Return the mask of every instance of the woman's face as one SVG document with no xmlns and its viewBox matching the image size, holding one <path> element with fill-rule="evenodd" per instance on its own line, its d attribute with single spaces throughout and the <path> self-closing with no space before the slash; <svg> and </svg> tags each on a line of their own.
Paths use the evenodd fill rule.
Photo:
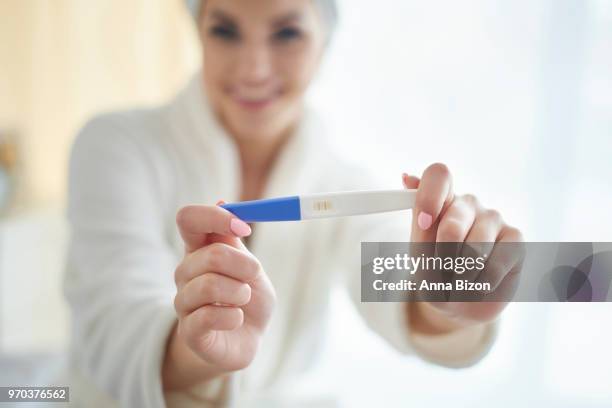
<svg viewBox="0 0 612 408">
<path fill-rule="evenodd" d="M 237 138 L 273 138 L 283 133 L 294 125 L 301 113 L 303 95 L 317 68 L 324 47 L 325 35 L 323 27 L 312 0 L 206 0 L 200 17 L 200 30 L 203 47 L 203 71 L 205 88 L 213 107 L 224 125 Z"/>
</svg>

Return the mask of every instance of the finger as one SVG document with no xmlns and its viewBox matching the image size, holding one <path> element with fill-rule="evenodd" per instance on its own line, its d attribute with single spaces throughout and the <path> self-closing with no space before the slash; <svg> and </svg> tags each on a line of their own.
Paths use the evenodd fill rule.
<svg viewBox="0 0 612 408">
<path fill-rule="evenodd" d="M 490 256 L 494 246 L 504 225 L 501 215 L 496 210 L 485 210 L 479 212 L 473 225 L 465 241 L 464 250 L 462 251 L 465 256 Z"/>
<path fill-rule="evenodd" d="M 223 331 L 234 330 L 242 326 L 244 319 L 244 314 L 241 308 L 235 307 L 228 307 L 211 305 L 207 305 L 198 309 L 192 313 L 181 319 L 181 329 L 184 333 L 186 341 L 190 348 L 196 351 L 205 352 L 204 344 L 208 343 L 206 349 L 210 348 L 211 339 L 205 340 L 208 336 L 214 335 L 214 331 Z"/>
<path fill-rule="evenodd" d="M 486 260 L 490 259 L 497 238 L 500 233 L 503 226 L 503 221 L 499 213 L 493 210 L 484 210 L 478 205 L 480 209 L 477 213 L 474 223 L 466 238 L 461 251 L 461 256 L 475 259 L 481 257 Z M 485 270 L 475 269 L 466 274 L 463 278 L 472 281 L 477 281 L 479 276 L 483 274 Z"/>
<path fill-rule="evenodd" d="M 205 245 L 208 234 L 216 234 L 233 238 L 242 237 L 250 235 L 251 231 L 250 227 L 245 223 L 226 210 L 218 206 L 187 206 L 179 210 L 176 217 L 176 222 L 182 237 L 185 243 L 187 254 Z"/>
<path fill-rule="evenodd" d="M 245 251 L 250 252 L 241 240 L 226 236 L 214 233 L 211 233 L 207 238 L 207 243 L 219 242 L 228 244 L 234 247 Z M 216 207 L 227 203 L 223 200 L 219 200 L 216 204 Z M 247 232 L 250 234 L 252 233 L 252 229 L 247 225 L 249 228 Z M 237 221 L 230 221 L 230 229 L 233 229 L 231 223 Z M 238 221 L 242 221 L 239 218 Z"/>
<path fill-rule="evenodd" d="M 414 272 L 413 279 L 416 281 L 422 281 L 424 278 L 431 282 L 439 283 L 444 281 L 445 277 L 443 273 L 439 270 L 433 270 L 427 271 L 427 274 L 421 269 Z M 434 245 L 421 243 L 413 241 L 410 244 L 410 252 L 415 256 L 433 255 L 435 251 Z M 420 184 L 420 178 L 403 173 L 402 176 L 402 180 L 403 184 L 406 189 L 418 189 Z M 439 291 L 434 293 L 430 292 L 423 293 L 419 292 L 417 293 L 425 300 L 437 301 L 435 300 L 443 301 L 442 295 Z"/>
<path fill-rule="evenodd" d="M 259 262 L 251 253 L 246 250 L 242 250 L 223 243 L 216 242 L 199 249 L 188 255 L 186 259 L 180 264 L 175 273 L 175 283 L 179 289 L 197 276 L 209 272 L 215 272 L 232 278 L 245 283 L 248 283 L 256 280 L 261 272 L 261 266 Z"/>
<path fill-rule="evenodd" d="M 413 213 L 412 241 L 425 242 L 435 242 L 437 221 L 444 208 L 453 200 L 452 181 L 450 172 L 446 166 L 440 163 L 436 163 L 428 167 L 425 171 L 419 185 L 416 198 L 416 204 Z"/>
<path fill-rule="evenodd" d="M 499 212 L 495 210 L 488 209 L 479 212 L 473 226 L 468 235 L 465 241 L 476 242 L 496 242 L 504 224 L 503 219 Z"/>
<path fill-rule="evenodd" d="M 405 188 L 410 189 L 417 189 L 419 186 L 420 180 L 419 178 L 415 176 L 411 176 L 406 173 L 402 173 L 402 181 Z"/>
<path fill-rule="evenodd" d="M 203 306 L 211 304 L 220 304 L 226 306 L 241 306 L 246 304 L 250 301 L 251 295 L 251 289 L 249 285 L 226 276 L 215 273 L 205 273 L 188 282 L 179 292 L 175 299 L 175 308 L 179 316 L 184 316 Z"/>
<path fill-rule="evenodd" d="M 477 202 L 473 196 L 468 195 L 455 198 L 444 213 L 440 218 L 436 238 L 436 242 L 464 242 L 466 239 L 476 219 Z"/>
<path fill-rule="evenodd" d="M 485 268 L 476 281 L 483 282 L 488 282 L 492 285 L 489 293 L 499 290 L 504 280 L 512 278 L 510 275 L 518 274 L 522 268 L 522 264 L 525 256 L 525 250 L 520 231 L 512 227 L 504 227 L 499 235 L 499 238 L 485 264 Z M 504 293 L 500 293 L 496 298 L 500 300 L 509 301 L 512 294 Z"/>
<path fill-rule="evenodd" d="M 437 256 L 443 259 L 459 257 L 463 243 L 467 236 L 474 222 L 476 215 L 476 203 L 472 196 L 456 197 L 441 216 L 438 224 L 435 248 Z M 456 273 L 462 275 L 464 272 L 457 268 Z M 447 277 L 456 278 L 454 271 Z"/>
</svg>

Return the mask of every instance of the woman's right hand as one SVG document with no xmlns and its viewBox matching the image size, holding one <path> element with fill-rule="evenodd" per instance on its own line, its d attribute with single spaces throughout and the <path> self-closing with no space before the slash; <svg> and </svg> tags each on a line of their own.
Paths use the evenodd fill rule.
<svg viewBox="0 0 612 408">
<path fill-rule="evenodd" d="M 164 388 L 169 389 L 183 388 L 219 375 L 247 367 L 255 357 L 261 337 L 270 319 L 275 303 L 275 293 L 270 281 L 259 262 L 242 243 L 240 238 L 251 234 L 250 227 L 226 210 L 218 206 L 189 206 L 181 209 L 177 215 L 177 224 L 185 245 L 185 257 L 174 272 L 177 291 L 174 303 L 178 319 L 178 323 L 169 341 L 164 366 Z"/>
</svg>

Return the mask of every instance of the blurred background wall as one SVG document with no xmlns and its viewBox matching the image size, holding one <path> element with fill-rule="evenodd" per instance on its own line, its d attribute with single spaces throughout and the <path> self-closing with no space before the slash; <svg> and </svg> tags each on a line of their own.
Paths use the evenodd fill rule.
<svg viewBox="0 0 612 408">
<path fill-rule="evenodd" d="M 18 197 L 20 206 L 57 205 L 63 202 L 66 183 L 66 166 L 69 147 L 79 127 L 96 112 L 141 104 L 158 103 L 170 96 L 197 65 L 199 50 L 193 28 L 180 0 L 106 0 L 102 1 L 72 0 L 3 0 L 0 5 L 0 131 L 17 133 L 19 169 Z"/>
</svg>

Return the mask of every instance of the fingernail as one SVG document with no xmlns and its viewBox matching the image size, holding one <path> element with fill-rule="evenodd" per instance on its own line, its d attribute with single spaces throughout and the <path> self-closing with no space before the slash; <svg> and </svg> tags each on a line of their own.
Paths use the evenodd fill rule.
<svg viewBox="0 0 612 408">
<path fill-rule="evenodd" d="M 225 201 L 223 200 L 219 200 L 216 204 L 217 206 L 225 204 Z"/>
<path fill-rule="evenodd" d="M 236 236 L 240 237 L 244 237 L 250 235 L 252 231 L 249 225 L 243 221 L 237 218 L 232 218 L 230 224 L 230 229 Z"/>
<path fill-rule="evenodd" d="M 419 216 L 417 221 L 419 226 L 422 230 L 426 230 L 432 225 L 432 221 L 433 219 L 431 215 L 427 213 L 423 212 L 420 212 Z"/>
</svg>

